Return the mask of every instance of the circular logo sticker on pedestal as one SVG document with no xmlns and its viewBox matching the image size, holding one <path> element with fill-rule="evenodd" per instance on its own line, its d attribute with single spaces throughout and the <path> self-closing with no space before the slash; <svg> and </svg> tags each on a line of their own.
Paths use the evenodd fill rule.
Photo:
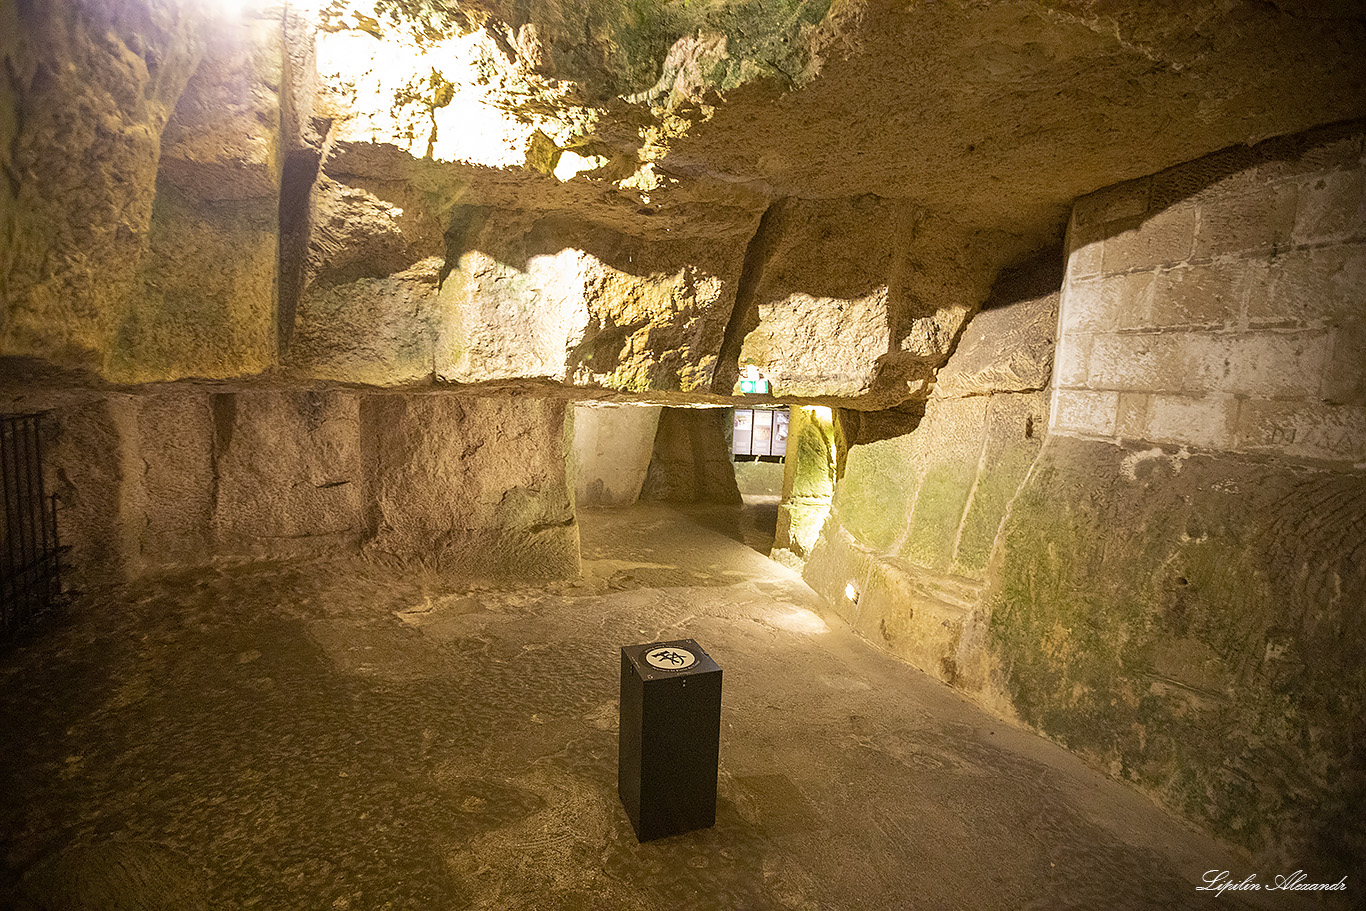
<svg viewBox="0 0 1366 911">
<path fill-rule="evenodd" d="M 696 656 L 689 650 L 676 646 L 667 646 L 653 649 L 646 653 L 646 660 L 649 665 L 656 668 L 666 670 L 682 670 L 690 667 L 696 663 Z"/>
</svg>

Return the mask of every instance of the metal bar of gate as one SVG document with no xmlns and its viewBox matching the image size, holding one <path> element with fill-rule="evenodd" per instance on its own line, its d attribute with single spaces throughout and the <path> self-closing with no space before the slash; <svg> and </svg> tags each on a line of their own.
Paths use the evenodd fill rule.
<svg viewBox="0 0 1366 911">
<path fill-rule="evenodd" d="M 16 417 L 8 422 L 8 451 L 10 475 L 8 482 L 7 519 L 12 535 L 10 546 L 15 569 L 11 579 L 10 603 L 11 629 L 23 622 L 24 577 L 27 561 L 27 546 L 22 507 L 23 483 L 19 439 L 22 432 L 22 421 Z"/>
<path fill-rule="evenodd" d="M 11 616 L 16 612 L 17 598 L 17 575 L 18 561 L 16 557 L 17 531 L 14 520 L 17 511 L 13 489 L 15 485 L 15 476 L 11 451 L 12 430 L 13 420 L 7 417 L 0 421 L 0 486 L 3 490 L 6 538 L 4 543 L 6 576 L 3 584 L 0 588 L 0 609 L 3 613 L 3 628 L 7 633 L 13 624 L 17 624 L 17 616 Z"/>
<path fill-rule="evenodd" d="M 61 595 L 61 562 L 62 548 L 57 527 L 57 512 L 58 496 L 54 493 L 45 505 L 49 508 L 52 540 L 52 577 L 49 603 Z"/>
<path fill-rule="evenodd" d="M 42 557 L 39 572 L 41 583 L 37 595 L 40 608 L 46 608 L 52 601 L 51 587 L 53 578 L 51 568 L 54 553 L 49 529 L 47 523 L 47 506 L 41 454 L 41 443 L 38 420 L 34 418 L 32 435 L 34 456 L 35 498 L 33 502 L 34 512 L 38 522 Z"/>
<path fill-rule="evenodd" d="M 24 432 L 22 436 L 24 470 L 26 486 L 26 493 L 23 511 L 27 527 L 29 555 L 24 603 L 24 615 L 20 622 L 28 622 L 37 612 L 36 598 L 38 591 L 43 556 L 35 515 L 41 504 L 35 498 L 37 467 L 35 460 L 40 457 L 33 445 L 37 442 L 36 419 L 28 416 L 25 420 Z"/>
<path fill-rule="evenodd" d="M 42 469 L 41 418 L 40 414 L 0 416 L 0 500 L 4 510 L 3 577 L 0 581 L 0 630 L 9 634 L 51 605 L 60 592 L 60 547 L 57 528 L 56 496 L 48 498 Z"/>
<path fill-rule="evenodd" d="M 19 579 L 20 590 L 18 623 L 23 624 L 29 619 L 30 598 L 32 587 L 33 566 L 36 561 L 36 554 L 34 546 L 31 511 L 28 507 L 31 494 L 31 474 L 28 462 L 27 419 L 22 417 L 18 423 L 18 433 L 15 441 L 17 453 L 17 467 L 16 478 L 19 484 L 19 511 L 21 554 L 21 563 Z"/>
<path fill-rule="evenodd" d="M 31 466 L 28 461 L 28 422 L 25 418 L 20 420 L 16 443 L 18 448 L 18 477 L 20 484 L 19 515 L 21 526 L 22 562 L 19 581 L 21 590 L 18 619 L 20 624 L 27 622 L 30 614 L 34 569 L 37 556 L 32 526 L 31 499 Z"/>
</svg>

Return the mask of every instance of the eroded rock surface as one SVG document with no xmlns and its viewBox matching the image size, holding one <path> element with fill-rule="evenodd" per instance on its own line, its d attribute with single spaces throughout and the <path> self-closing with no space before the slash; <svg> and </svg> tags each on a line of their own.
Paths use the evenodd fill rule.
<svg viewBox="0 0 1366 911">
<path fill-rule="evenodd" d="M 783 200 L 768 211 L 750 248 L 740 306 L 742 323 L 731 328 L 731 347 L 742 334 L 737 366 L 754 367 L 771 383 L 774 396 L 814 400 L 833 398 L 863 408 L 892 406 L 925 393 L 936 368 L 948 357 L 965 321 L 987 295 L 982 280 L 1015 251 L 1006 238 L 986 239 L 898 202 L 871 195 L 850 199 L 817 201 Z M 729 392 L 736 377 L 727 358 L 718 377 L 717 392 Z"/>
<path fill-rule="evenodd" d="M 793 456 L 813 461 L 787 483 L 787 554 L 866 637 L 1065 743 L 1241 844 L 1359 858 L 1361 704 L 1361 474 L 1365 461 L 1362 284 L 1366 19 L 1349 4 L 1300 0 L 1106 4 L 1083 0 L 907 3 L 886 1 L 344 0 L 326 4 L 192 0 L 55 0 L 0 5 L 0 400 L 6 411 L 48 410 L 47 471 L 78 586 L 117 582 L 188 563 L 357 551 L 405 573 L 574 577 L 579 558 L 566 412 L 572 397 L 730 406 L 742 367 L 767 375 L 782 403 L 837 409 L 795 429 Z M 737 499 L 722 410 L 665 410 L 658 424 L 645 495 L 680 501 Z M 1053 256 L 1066 231 L 1069 260 L 1058 324 L 1057 285 L 1001 297 L 1034 255 Z M 349 631 L 327 626 L 314 638 L 340 655 Z"/>
<path fill-rule="evenodd" d="M 740 503 L 741 497 L 732 467 L 729 440 L 730 413 L 723 409 L 663 408 L 660 415 L 654 440 L 653 452 L 640 494 L 640 499 L 680 503 Z"/>
<path fill-rule="evenodd" d="M 3 144 L 7 180 L 0 189 L 4 250 L 2 338 L 5 354 L 35 354 L 65 365 L 104 369 L 130 293 L 152 216 L 161 135 L 204 51 L 202 12 L 171 0 L 133 4 L 109 4 L 66 0 L 50 4 L 6 4 L 5 64 L 10 76 L 3 91 L 8 114 Z"/>
<path fill-rule="evenodd" d="M 446 381 L 467 382 L 533 376 L 636 392 L 655 390 L 697 391 L 709 388 L 735 293 L 734 280 L 743 251 L 743 237 L 683 238 L 677 243 L 656 242 L 562 218 L 503 219 L 482 210 L 470 214 L 469 227 L 452 238 L 451 271 L 441 289 L 443 323 L 438 341 L 437 374 Z"/>
<path fill-rule="evenodd" d="M 549 379 L 572 388 L 729 394 L 739 360 L 770 367 L 786 395 L 874 409 L 921 397 L 999 269 L 1056 240 L 1072 198 L 1228 145 L 1366 113 L 1358 55 L 1366 25 L 1335 6 L 1240 3 L 1109 9 L 1072 1 L 895 5 L 878 0 L 633 4 L 618 0 L 453 4 L 411 0 L 346 0 L 319 10 L 259 2 L 236 18 L 218 5 L 147 0 L 6 6 L 9 82 L 0 94 L 5 155 L 2 350 L 121 381 L 284 374 L 373 385 Z"/>
<path fill-rule="evenodd" d="M 130 393 L 77 389 L 0 395 L 0 412 L 44 411 L 44 478 L 56 501 L 61 542 L 71 546 L 66 579 L 74 588 L 99 587 L 181 567 L 247 559 L 301 559 L 364 553 L 403 572 L 418 568 L 442 577 L 551 579 L 578 575 L 578 543 L 570 470 L 572 435 L 563 400 L 522 395 L 226 387 L 167 384 Z"/>
<path fill-rule="evenodd" d="M 363 468 L 369 489 L 367 513 L 367 549 L 373 553 L 419 563 L 453 575 L 548 579 L 577 576 L 579 549 L 572 494 L 565 467 L 573 447 L 563 402 L 504 396 L 471 399 L 439 395 L 375 395 L 364 400 L 360 415 Z"/>
</svg>

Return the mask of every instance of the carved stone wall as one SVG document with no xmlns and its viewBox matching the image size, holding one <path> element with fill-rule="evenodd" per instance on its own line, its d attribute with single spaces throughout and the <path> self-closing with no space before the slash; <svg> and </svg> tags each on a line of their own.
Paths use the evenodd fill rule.
<svg viewBox="0 0 1366 911">
<path fill-rule="evenodd" d="M 216 559 L 342 557 L 362 553 L 456 577 L 563 578 L 578 574 L 578 538 L 567 466 L 571 447 L 563 401 L 503 395 L 377 393 L 289 389 L 211 389 L 167 385 L 153 392 L 44 391 L 0 397 L 4 411 L 48 410 L 45 468 L 48 491 L 58 494 L 58 526 L 71 554 L 72 583 L 78 586 L 116 582 L 175 566 L 208 564 Z"/>
</svg>

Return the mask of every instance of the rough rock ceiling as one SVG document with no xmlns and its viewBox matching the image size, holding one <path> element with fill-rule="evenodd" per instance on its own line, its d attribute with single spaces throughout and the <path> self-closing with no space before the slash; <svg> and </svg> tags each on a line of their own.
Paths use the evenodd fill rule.
<svg viewBox="0 0 1366 911">
<path fill-rule="evenodd" d="M 924 395 L 1000 269 L 1057 243 L 1075 197 L 1227 146 L 1366 115 L 1366 12 L 1360 2 L 1017 0 L 661 0 L 0 0 L 6 82 L 0 86 L 0 242 L 0 350 L 124 381 L 259 376 L 382 384 L 551 381 L 577 395 L 662 393 L 696 401 L 730 394 L 739 363 L 758 363 L 790 397 L 881 409 Z"/>
<path fill-rule="evenodd" d="M 524 73 L 574 84 L 562 97 L 581 100 L 583 135 L 569 135 L 566 142 L 618 153 L 614 161 L 587 179 L 595 187 L 627 166 L 622 156 L 639 156 L 666 178 L 652 193 L 641 231 L 675 211 L 684 217 L 728 203 L 742 210 L 782 197 L 823 198 L 870 194 L 902 200 L 971 227 L 1026 235 L 1036 242 L 1059 227 L 1072 198 L 1221 148 L 1363 115 L 1366 101 L 1366 4 L 1344 2 L 1097 2 L 1093 0 L 953 0 L 949 2 L 848 0 L 815 17 L 815 3 L 762 5 L 728 0 L 647 4 L 663 11 L 642 23 L 634 5 L 614 0 L 542 1 L 445 5 L 488 16 L 481 23 Z M 633 91 L 646 73 L 662 72 L 654 91 Z M 642 63 L 642 48 L 666 48 L 666 59 Z M 508 108 L 535 108 L 508 91 Z M 674 37 L 666 30 L 685 26 L 697 29 Z"/>
</svg>

